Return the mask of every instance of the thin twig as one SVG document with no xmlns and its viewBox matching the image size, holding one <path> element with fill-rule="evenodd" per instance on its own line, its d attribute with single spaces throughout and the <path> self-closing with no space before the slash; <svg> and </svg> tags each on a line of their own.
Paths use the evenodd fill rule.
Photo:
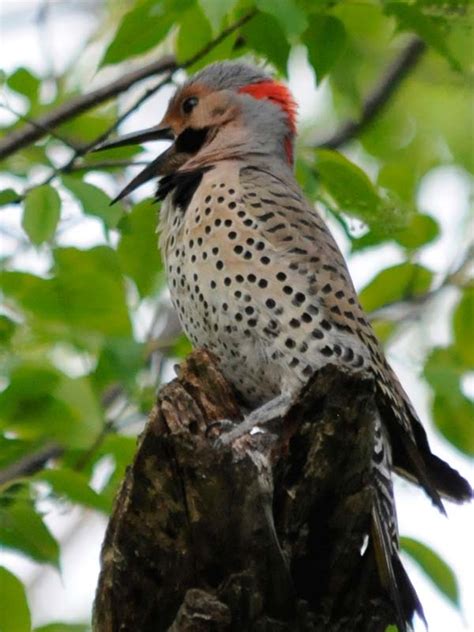
<svg viewBox="0 0 474 632">
<path fill-rule="evenodd" d="M 471 286 L 469 270 L 472 266 L 474 259 L 474 246 L 470 246 L 467 251 L 460 264 L 444 276 L 437 286 L 422 294 L 414 295 L 395 301 L 388 303 L 368 314 L 370 321 L 381 319 L 386 319 L 400 323 L 412 318 L 425 306 L 433 299 L 439 295 L 441 291 L 448 287 L 455 287 L 462 289 Z M 398 317 L 392 314 L 401 308 L 405 308 Z"/>
<path fill-rule="evenodd" d="M 36 451 L 21 458 L 17 461 L 0 470 L 0 486 L 18 478 L 31 475 L 43 469 L 47 462 L 53 458 L 57 458 L 63 454 L 65 448 L 55 443 L 51 443 Z"/>
<path fill-rule="evenodd" d="M 399 56 L 390 66 L 363 104 L 361 115 L 358 120 L 349 120 L 343 123 L 336 132 L 327 138 L 314 144 L 319 148 L 337 149 L 356 137 L 374 121 L 415 66 L 426 49 L 426 45 L 419 37 L 414 37 L 403 50 Z"/>
<path fill-rule="evenodd" d="M 129 160 L 123 159 L 125 160 L 109 160 L 101 161 L 94 163 L 89 163 L 75 164 L 70 167 L 69 172 L 87 171 L 96 170 L 101 170 L 117 168 L 124 168 L 132 166 L 146 166 L 151 163 L 146 160 L 136 160 L 138 161 Z"/>
<path fill-rule="evenodd" d="M 46 127 L 42 125 L 40 121 L 27 116 L 20 113 L 11 107 L 8 103 L 4 102 L 5 103 L 0 103 L 0 107 L 2 107 L 22 121 L 36 128 L 44 134 L 48 134 L 55 138 L 74 151 L 78 151 L 79 147 L 74 144 L 66 138 L 51 128 Z"/>
</svg>

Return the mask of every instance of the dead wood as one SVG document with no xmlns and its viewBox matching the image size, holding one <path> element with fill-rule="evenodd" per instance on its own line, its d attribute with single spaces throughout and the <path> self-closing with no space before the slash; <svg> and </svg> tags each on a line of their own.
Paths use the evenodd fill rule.
<svg viewBox="0 0 474 632">
<path fill-rule="evenodd" d="M 216 360 L 207 351 L 195 351 L 178 369 L 178 378 L 164 387 L 142 435 L 134 458 L 118 495 L 102 549 L 102 566 L 95 603 L 94 632 L 225 631 L 326 631 L 383 632 L 393 618 L 391 607 L 377 581 L 371 555 L 360 554 L 369 523 L 371 503 L 370 468 L 374 413 L 373 382 L 368 377 L 350 374 L 330 366 L 318 372 L 298 398 L 285 420 L 274 423 L 268 431 L 240 439 L 230 448 L 215 445 L 216 428 L 211 424 L 224 418 L 238 420 L 241 416 L 236 396 L 219 371 Z"/>
</svg>

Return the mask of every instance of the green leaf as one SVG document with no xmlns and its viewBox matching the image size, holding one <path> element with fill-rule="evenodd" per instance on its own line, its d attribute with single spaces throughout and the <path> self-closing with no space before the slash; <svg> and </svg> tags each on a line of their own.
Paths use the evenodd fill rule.
<svg viewBox="0 0 474 632">
<path fill-rule="evenodd" d="M 61 328 L 61 335 L 66 339 L 85 345 L 93 342 L 92 338 L 98 334 L 121 337 L 128 337 L 131 333 L 131 326 L 126 302 L 124 280 L 120 270 L 116 252 L 105 246 L 98 246 L 89 250 L 81 250 L 73 248 L 55 249 L 53 252 L 55 260 L 55 276 L 50 279 L 44 279 L 27 273 L 15 272 L 0 272 L 0 284 L 6 296 L 11 298 L 31 315 L 32 321 L 37 327 L 39 323 Z"/>
<path fill-rule="evenodd" d="M 391 138 L 387 138 L 386 128 L 379 118 L 376 124 L 364 133 L 362 142 L 369 153 L 379 156 L 386 151 L 389 155 L 388 162 L 382 166 L 378 174 L 377 183 L 380 187 L 388 189 L 394 192 L 407 203 L 414 204 L 418 180 L 423 173 L 417 153 L 413 146 L 401 150 L 399 146 L 400 140 L 401 126 L 399 120 L 393 121 L 393 137 L 398 131 L 398 138 L 391 143 Z M 393 116 L 389 119 L 399 119 L 397 111 L 390 110 Z M 389 118 L 389 114 L 385 112 L 385 119 Z M 367 141 L 370 137 L 371 142 L 370 147 Z M 398 141 L 397 148 L 392 146 Z"/>
<path fill-rule="evenodd" d="M 17 438 L 7 437 L 0 433 L 0 470 L 5 468 L 27 455 L 30 454 L 40 447 L 42 447 L 34 443 L 27 441 L 21 440 Z"/>
<path fill-rule="evenodd" d="M 164 14 L 164 2 L 156 1 L 156 11 L 154 16 L 150 16 L 152 1 L 137 4 L 124 16 L 114 37 L 108 47 L 101 62 L 100 67 L 110 64 L 115 64 L 129 58 L 143 53 L 159 43 L 166 35 L 171 25 Z"/>
<path fill-rule="evenodd" d="M 144 345 L 130 339 L 109 340 L 109 338 L 101 351 L 93 377 L 95 386 L 98 392 L 103 392 L 106 388 L 118 383 L 133 388 L 139 371 L 145 367 L 145 354 Z"/>
<path fill-rule="evenodd" d="M 33 104 L 38 101 L 40 87 L 41 83 L 39 79 L 32 74 L 30 70 L 20 66 L 7 80 L 7 85 L 16 92 L 25 96 Z"/>
<path fill-rule="evenodd" d="M 433 349 L 425 364 L 424 371 L 425 378 L 433 389 L 433 418 L 437 428 L 449 442 L 462 452 L 470 456 L 474 456 L 474 403 L 463 394 L 461 387 L 461 380 L 465 370 L 459 357 L 454 347 L 438 348 Z"/>
<path fill-rule="evenodd" d="M 5 346 L 9 343 L 15 332 L 16 328 L 16 323 L 3 314 L 0 314 L 0 344 Z"/>
<path fill-rule="evenodd" d="M 440 232 L 438 223 L 430 216 L 425 214 L 418 213 L 412 215 L 409 225 L 402 230 L 395 233 L 394 238 L 398 243 L 408 249 L 416 249 L 427 244 L 432 242 L 438 238 Z"/>
<path fill-rule="evenodd" d="M 435 16 L 429 16 L 422 13 L 416 6 L 401 2 L 385 1 L 386 14 L 395 16 L 401 29 L 416 32 L 425 42 L 431 46 L 447 60 L 455 70 L 460 71 L 461 67 L 459 63 L 447 46 L 447 41 L 445 29 L 446 21 L 442 18 Z"/>
<path fill-rule="evenodd" d="M 58 193 L 51 185 L 44 185 L 36 187 L 27 193 L 25 203 L 25 208 L 22 221 L 22 225 L 29 238 L 36 246 L 53 238 L 60 217 L 61 201 Z"/>
<path fill-rule="evenodd" d="M 212 40 L 212 32 L 210 24 L 206 16 L 199 6 L 193 6 L 180 17 L 180 25 L 176 45 L 176 50 L 177 58 L 179 63 L 187 62 L 191 59 L 207 45 Z M 238 32 L 236 31 L 225 38 L 195 62 L 186 68 L 189 73 L 194 73 L 199 69 L 211 63 L 224 59 L 229 59 L 236 55 L 236 43 L 238 36 Z M 242 53 L 242 48 L 238 52 Z"/>
<path fill-rule="evenodd" d="M 71 411 L 72 417 L 69 428 L 58 419 L 50 419 L 49 428 L 50 438 L 55 439 L 67 446 L 81 447 L 89 446 L 102 430 L 104 425 L 104 413 L 97 394 L 92 387 L 92 382 L 89 376 L 71 378 L 63 374 L 53 393 L 55 397 Z"/>
<path fill-rule="evenodd" d="M 263 55 L 279 69 L 282 73 L 286 74 L 287 70 L 287 64 L 290 51 L 290 45 L 287 40 L 284 32 L 278 21 L 270 15 L 266 14 L 258 14 L 244 26 L 241 30 L 242 35 L 247 45 L 257 52 Z"/>
<path fill-rule="evenodd" d="M 315 150 L 316 168 L 323 186 L 338 206 L 339 210 L 361 220 L 376 229 L 378 235 L 390 233 L 406 224 L 406 213 L 399 201 L 388 197 L 382 198 L 368 177 L 362 169 L 337 152 L 330 150 Z"/>
<path fill-rule="evenodd" d="M 454 573 L 448 564 L 434 551 L 424 544 L 414 539 L 406 537 L 400 537 L 400 543 L 402 550 L 410 556 L 420 567 L 438 589 L 456 608 L 460 608 L 458 584 Z"/>
<path fill-rule="evenodd" d="M 52 469 L 44 470 L 35 475 L 31 480 L 42 481 L 50 484 L 55 494 L 62 496 L 75 503 L 107 513 L 109 508 L 108 501 L 90 487 L 87 477 L 82 473 L 67 469 L 61 469 Z"/>
<path fill-rule="evenodd" d="M 378 339 L 382 344 L 386 344 L 390 339 L 395 332 L 397 328 L 396 324 L 393 321 L 381 319 L 375 319 L 371 324 L 374 331 Z"/>
<path fill-rule="evenodd" d="M 125 15 L 112 41 L 109 45 L 101 62 L 100 67 L 110 64 L 115 64 L 131 57 L 145 53 L 163 40 L 170 30 L 180 19 L 183 13 L 193 4 L 193 0 L 146 0 L 137 5 Z"/>
<path fill-rule="evenodd" d="M 202 8 L 202 11 L 209 21 L 212 27 L 214 34 L 217 34 L 221 28 L 224 17 L 231 12 L 231 10 L 235 7 L 239 0 L 198 0 L 199 4 Z"/>
<path fill-rule="evenodd" d="M 56 369 L 45 364 L 41 366 L 26 362 L 15 366 L 10 375 L 8 386 L 0 394 L 0 426 L 16 433 L 19 438 L 47 442 L 56 441 L 65 446 L 86 447 L 95 439 L 103 426 L 103 414 L 96 396 L 87 377 L 71 379 Z"/>
<path fill-rule="evenodd" d="M 208 20 L 199 6 L 194 6 L 186 12 L 182 18 L 176 42 L 176 49 L 178 62 L 182 63 L 190 59 L 207 44 L 209 43 L 212 37 L 212 31 Z"/>
<path fill-rule="evenodd" d="M 35 510 L 33 504 L 24 499 L 20 499 L 6 506 L 0 506 L 0 544 L 9 549 L 19 551 L 28 557 L 38 562 L 51 564 L 58 568 L 60 552 L 58 544 L 44 523 L 40 516 Z"/>
<path fill-rule="evenodd" d="M 62 309 L 63 319 L 76 328 L 99 332 L 112 336 L 130 336 L 131 326 L 125 296 L 125 290 L 116 252 L 110 248 L 103 246 L 98 246 L 89 250 L 84 251 L 73 248 L 56 249 L 54 253 L 56 276 L 52 279 Z"/>
<path fill-rule="evenodd" d="M 454 346 L 457 353 L 465 365 L 466 369 L 474 370 L 474 343 L 473 338 L 474 316 L 474 288 L 471 287 L 464 290 L 461 300 L 457 306 L 453 317 L 454 339 Z"/>
<path fill-rule="evenodd" d="M 93 185 L 71 176 L 63 176 L 62 181 L 64 185 L 74 196 L 80 204 L 84 213 L 88 215 L 99 217 L 104 223 L 107 228 L 111 229 L 116 227 L 124 212 L 123 206 L 118 202 L 110 206 L 111 199 L 103 190 Z"/>
<path fill-rule="evenodd" d="M 50 623 L 46 625 L 40 627 L 34 628 L 34 632 L 88 632 L 90 629 L 88 625 L 84 624 L 77 624 L 58 622 Z"/>
<path fill-rule="evenodd" d="M 17 203 L 20 198 L 19 194 L 12 188 L 8 188 L 0 191 L 0 206 L 5 206 L 13 203 Z"/>
<path fill-rule="evenodd" d="M 332 16 L 322 15 L 314 15 L 310 17 L 309 28 L 305 33 L 303 39 L 308 49 L 308 53 L 309 59 L 316 73 L 319 84 L 338 60 L 344 51 L 347 37 L 344 25 L 340 20 Z"/>
<path fill-rule="evenodd" d="M 316 150 L 316 167 L 324 185 L 341 208 L 358 215 L 362 219 L 367 217 L 371 218 L 380 205 L 380 199 L 372 183 L 362 169 L 337 152 L 329 150 Z"/>
<path fill-rule="evenodd" d="M 116 434 L 108 434 L 103 442 L 96 452 L 94 460 L 89 463 L 89 468 L 92 470 L 95 464 L 103 458 L 113 459 L 115 466 L 114 470 L 105 486 L 101 491 L 101 497 L 108 499 L 110 513 L 118 488 L 124 479 L 126 469 L 132 461 L 136 450 L 137 438 Z"/>
<path fill-rule="evenodd" d="M 173 357 L 184 358 L 192 352 L 192 345 L 186 335 L 182 334 L 176 341 L 171 350 L 171 356 Z"/>
<path fill-rule="evenodd" d="M 109 129 L 111 125 L 115 123 L 118 114 L 117 110 L 109 105 L 93 111 L 89 111 L 74 117 L 61 124 L 58 128 L 59 134 L 79 146 L 94 141 Z M 104 155 L 96 154 L 87 154 L 87 161 L 104 160 Z M 107 152 L 107 160 L 112 155 Z"/>
<path fill-rule="evenodd" d="M 397 301 L 406 300 L 426 292 L 430 287 L 434 273 L 418 264 L 408 263 L 403 263 L 388 268 L 380 272 L 376 276 L 360 293 L 360 300 L 365 310 L 370 312 Z"/>
<path fill-rule="evenodd" d="M 255 4 L 260 12 L 267 13 L 275 18 L 279 23 L 288 38 L 293 39 L 299 36 L 307 27 L 307 19 L 304 11 L 296 4 L 295 0 L 256 0 Z"/>
<path fill-rule="evenodd" d="M 157 219 L 157 207 L 149 200 L 145 200 L 134 207 L 129 215 L 125 216 L 120 224 L 121 237 L 117 250 L 118 258 L 123 271 L 128 276 L 133 279 L 142 297 L 149 295 L 153 292 L 157 284 L 158 276 L 162 271 L 162 264 L 158 246 L 156 231 Z"/>
<path fill-rule="evenodd" d="M 0 628 L 1 632 L 31 632 L 31 623 L 30 612 L 23 583 L 17 577 L 4 567 L 0 567 Z"/>
<path fill-rule="evenodd" d="M 35 318 L 47 320 L 60 320 L 62 312 L 61 305 L 54 287 L 53 281 L 41 278 L 31 274 L 15 271 L 5 271 L 0 273 L 0 283 L 5 297 L 12 299 L 27 312 L 30 312 Z"/>
</svg>

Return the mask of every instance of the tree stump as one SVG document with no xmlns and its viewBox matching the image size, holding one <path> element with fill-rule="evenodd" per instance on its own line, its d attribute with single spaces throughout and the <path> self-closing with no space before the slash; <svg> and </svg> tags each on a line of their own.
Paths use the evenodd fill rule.
<svg viewBox="0 0 474 632">
<path fill-rule="evenodd" d="M 297 630 L 383 632 L 394 619 L 392 608 L 378 581 L 372 557 L 365 551 L 372 501 L 370 468 L 374 417 L 374 386 L 369 376 L 326 366 L 309 381 L 285 418 L 224 448 L 217 444 L 214 422 L 224 419 L 239 420 L 242 416 L 234 391 L 219 371 L 217 360 L 207 351 L 197 350 L 178 368 L 178 377 L 163 388 L 139 442 L 138 449 L 119 492 L 103 545 L 101 570 L 94 608 L 94 632 L 293 631 Z"/>
</svg>

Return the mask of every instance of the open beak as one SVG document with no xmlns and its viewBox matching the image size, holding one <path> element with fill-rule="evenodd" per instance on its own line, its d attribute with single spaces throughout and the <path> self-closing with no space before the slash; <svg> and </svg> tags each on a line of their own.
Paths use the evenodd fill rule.
<svg viewBox="0 0 474 632">
<path fill-rule="evenodd" d="M 141 131 L 128 134 L 112 141 L 106 141 L 100 144 L 93 149 L 94 152 L 130 145 L 140 144 L 146 142 L 160 140 L 174 140 L 175 135 L 170 127 L 159 125 Z M 153 178 L 163 174 L 164 168 L 175 153 L 175 147 L 172 145 L 149 164 L 122 190 L 116 198 L 111 201 L 111 205 L 115 203 L 131 193 L 143 184 Z"/>
<path fill-rule="evenodd" d="M 140 144 L 146 142 L 160 140 L 173 140 L 175 135 L 171 128 L 167 126 L 158 125 L 141 131 L 128 134 L 111 141 L 105 141 L 93 148 L 94 152 L 125 146 Z"/>
</svg>

